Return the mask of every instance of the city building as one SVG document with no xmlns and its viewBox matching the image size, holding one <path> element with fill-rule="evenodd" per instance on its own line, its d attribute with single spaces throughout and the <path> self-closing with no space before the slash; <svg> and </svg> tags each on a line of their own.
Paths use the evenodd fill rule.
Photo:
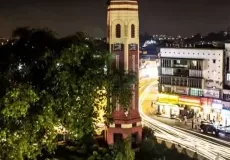
<svg viewBox="0 0 230 160">
<path fill-rule="evenodd" d="M 226 89 L 226 85 L 230 87 L 230 69 L 229 65 L 230 51 L 230 44 L 225 44 L 225 49 L 213 49 L 191 48 L 162 48 L 160 49 L 158 65 L 159 81 L 158 89 L 160 94 L 158 96 L 158 112 L 162 114 L 162 113 L 170 117 L 177 116 L 182 116 L 186 115 L 189 119 L 195 116 L 201 116 L 205 120 L 211 120 L 225 126 L 230 124 L 230 90 Z"/>
<path fill-rule="evenodd" d="M 5 38 L 0 38 L 0 46 L 5 45 L 9 40 Z"/>
<path fill-rule="evenodd" d="M 114 54 L 115 60 L 114 58 L 113 69 L 119 69 L 129 71 L 135 71 L 138 76 L 139 68 L 139 24 L 138 5 L 137 0 L 125 0 L 121 1 L 117 0 L 110 0 L 107 10 L 107 30 L 108 28 L 107 40 L 109 47 L 110 52 Z M 139 97 L 138 92 L 139 88 L 138 83 L 133 86 L 133 97 L 131 101 L 131 106 L 129 110 L 125 111 L 119 103 L 114 97 L 112 101 L 117 107 L 113 113 L 113 124 L 109 124 L 105 132 L 106 139 L 108 144 L 112 144 L 117 140 L 123 138 L 127 138 L 128 136 L 132 136 L 133 140 L 137 142 L 140 142 L 142 138 L 142 127 L 141 118 L 138 110 L 139 106 Z"/>
</svg>

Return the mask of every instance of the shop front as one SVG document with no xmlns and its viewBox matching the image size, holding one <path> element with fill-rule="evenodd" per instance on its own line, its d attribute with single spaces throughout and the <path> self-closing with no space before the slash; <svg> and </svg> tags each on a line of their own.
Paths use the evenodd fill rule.
<svg viewBox="0 0 230 160">
<path fill-rule="evenodd" d="M 222 118 L 220 117 L 222 117 L 222 113 L 223 105 L 221 100 L 216 100 L 214 99 L 211 106 L 211 110 L 209 118 L 209 120 L 216 124 L 220 124 Z"/>
<path fill-rule="evenodd" d="M 209 121 L 215 124 L 215 125 L 219 125 L 226 126 L 230 125 L 230 102 L 227 102 L 215 99 L 207 98 L 202 98 L 201 101 L 203 110 L 200 112 L 202 120 L 203 119 Z"/>
<path fill-rule="evenodd" d="M 180 111 L 178 110 L 180 110 L 178 104 L 178 96 L 174 95 L 164 94 L 160 94 L 158 95 L 157 104 L 156 102 L 158 109 L 158 114 L 160 114 L 165 117 L 171 118 L 175 118 L 175 117 L 179 116 Z"/>
<path fill-rule="evenodd" d="M 183 116 L 185 115 L 188 116 L 188 118 L 192 118 L 196 115 L 201 111 L 201 102 L 200 98 L 193 97 L 187 96 L 180 96 L 179 99 L 178 103 L 180 106 L 181 107 L 185 109 L 181 112 L 182 117 Z"/>
<path fill-rule="evenodd" d="M 201 119 L 208 120 L 210 120 L 210 114 L 212 109 L 211 105 L 212 107 L 213 99 L 211 98 L 201 98 L 201 102 L 202 108 L 200 114 L 199 112 L 199 117 L 201 117 Z"/>
<path fill-rule="evenodd" d="M 222 126 L 230 126 L 230 102 L 223 101 L 222 104 L 223 102 L 223 108 L 221 114 L 222 118 L 221 116 L 222 119 L 222 123 L 221 121 Z"/>
</svg>

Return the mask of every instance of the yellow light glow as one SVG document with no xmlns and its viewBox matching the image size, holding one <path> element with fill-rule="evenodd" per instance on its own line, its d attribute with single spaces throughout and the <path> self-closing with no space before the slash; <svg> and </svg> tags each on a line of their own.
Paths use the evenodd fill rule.
<svg viewBox="0 0 230 160">
<path fill-rule="evenodd" d="M 95 104 L 94 111 L 98 113 L 98 117 L 95 118 L 95 126 L 96 126 L 95 130 L 96 134 L 100 135 L 101 133 L 104 129 L 104 125 L 103 125 L 105 121 L 104 118 L 105 112 L 104 110 L 106 106 L 107 102 L 106 96 L 102 94 L 105 94 L 106 92 L 106 90 L 98 90 L 98 94 L 101 94 L 102 98 L 102 100 L 96 99 L 95 100 Z"/>
<path fill-rule="evenodd" d="M 163 100 L 170 101 L 178 101 L 179 97 L 180 96 L 175 95 L 163 94 L 158 94 L 158 98 L 159 102 L 161 100 L 165 101 Z"/>
<path fill-rule="evenodd" d="M 170 95 L 165 94 L 158 94 L 158 98 L 166 98 Z"/>
<path fill-rule="evenodd" d="M 169 99 L 173 99 L 178 100 L 179 97 L 174 95 L 169 95 Z"/>
<path fill-rule="evenodd" d="M 200 104 L 200 100 L 196 99 L 183 98 L 179 98 L 179 101 L 184 101 L 182 102 L 186 101 L 184 102 L 196 103 Z"/>
</svg>

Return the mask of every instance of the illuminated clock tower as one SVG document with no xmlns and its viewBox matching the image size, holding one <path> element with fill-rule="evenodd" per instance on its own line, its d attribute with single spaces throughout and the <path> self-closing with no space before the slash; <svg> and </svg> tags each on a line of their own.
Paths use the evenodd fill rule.
<svg viewBox="0 0 230 160">
<path fill-rule="evenodd" d="M 139 67 L 139 24 L 138 5 L 137 0 L 110 0 L 108 5 L 107 12 L 107 40 L 109 47 L 110 52 L 114 54 L 114 58 L 113 67 L 119 69 L 128 71 L 132 71 L 136 72 L 138 77 Z M 107 125 L 106 135 L 106 139 L 109 144 L 113 144 L 117 140 L 121 138 L 126 138 L 130 135 L 136 142 L 140 142 L 142 137 L 142 131 L 141 120 L 138 109 L 139 105 L 139 97 L 138 93 L 139 87 L 137 82 L 133 87 L 133 95 L 132 99 L 130 103 L 130 108 L 128 111 L 124 111 L 118 102 L 113 100 L 116 105 L 116 108 L 113 113 L 113 124 Z"/>
</svg>

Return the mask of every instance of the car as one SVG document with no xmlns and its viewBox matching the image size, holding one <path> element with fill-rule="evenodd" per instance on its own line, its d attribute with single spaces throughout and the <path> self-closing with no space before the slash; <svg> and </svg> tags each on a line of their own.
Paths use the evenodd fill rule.
<svg viewBox="0 0 230 160">
<path fill-rule="evenodd" d="M 203 133 L 207 134 L 211 134 L 217 137 L 219 136 L 220 130 L 216 128 L 213 124 L 207 123 L 202 123 L 200 126 L 200 131 Z"/>
</svg>

